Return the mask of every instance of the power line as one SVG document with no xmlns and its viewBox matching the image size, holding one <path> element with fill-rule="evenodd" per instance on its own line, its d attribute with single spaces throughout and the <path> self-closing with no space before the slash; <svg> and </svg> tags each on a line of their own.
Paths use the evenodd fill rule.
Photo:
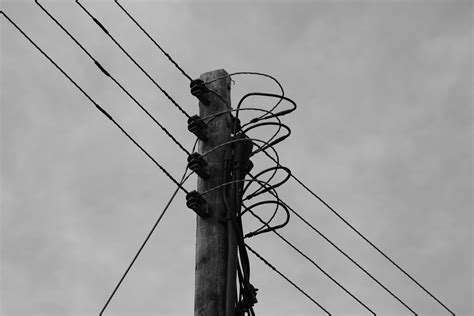
<svg viewBox="0 0 474 316">
<path fill-rule="evenodd" d="M 6 13 L 2 11 L 0 12 L 21 34 L 39 51 L 78 89 L 95 105 L 97 109 L 118 127 L 126 137 L 136 145 L 163 173 L 183 191 L 187 194 L 188 192 L 178 181 L 174 179 L 168 171 L 160 164 L 129 134 L 125 131 L 117 121 L 104 109 L 83 90 L 68 74 L 37 45 L 16 23 L 8 17 Z"/>
<path fill-rule="evenodd" d="M 176 185 L 185 192 L 188 192 L 175 179 L 128 134 L 104 109 L 100 106 L 70 77 L 47 55 L 2 11 L 1 12 L 9 22 L 13 25 L 51 62 L 96 106 L 96 108 L 100 111 L 119 128 L 122 132 L 154 162 Z M 385 258 L 408 277 L 431 297 L 453 315 L 455 314 L 444 304 L 424 287 L 387 255 L 369 240 L 357 229 L 353 226 L 336 211 L 326 202 L 309 188 L 300 180 L 291 173 L 291 177 L 322 203 L 341 220 L 376 250 Z M 35 2 L 75 41 L 94 62 L 99 69 L 107 76 L 109 77 L 158 124 L 173 141 L 184 151 L 189 155 L 189 152 L 155 119 L 138 102 L 135 98 L 108 73 L 96 59 L 89 54 L 80 43 L 41 6 L 37 0 Z M 145 33 L 162 51 L 188 79 L 192 80 L 158 44 L 154 41 L 122 6 L 115 0 L 117 4 Z M 272 160 L 274 159 L 270 156 L 269 156 Z M 81 4 L 76 0 L 79 5 Z M 97 20 L 93 19 L 99 23 Z"/>
<path fill-rule="evenodd" d="M 393 260 L 381 250 L 367 238 L 358 230 L 347 221 L 326 202 L 309 188 L 296 177 L 297 176 L 292 175 L 293 178 L 310 193 L 322 203 L 348 226 L 355 232 L 365 241 L 397 268 L 425 292 L 449 312 L 454 316 L 456 314 L 451 310 L 436 297 L 423 286 L 407 272 L 402 268 Z"/>
<path fill-rule="evenodd" d="M 107 300 L 99 314 L 100 316 L 104 313 L 110 302 L 119 288 L 132 267 L 139 256 L 152 235 L 158 225 L 174 199 L 179 190 L 178 186 L 167 203 L 165 207 L 157 219 L 141 245 L 135 255 L 118 282 Z M 180 182 L 181 186 L 186 180 L 186 177 L 187 167 Z"/>
<path fill-rule="evenodd" d="M 417 285 L 426 293 L 431 297 L 454 316 L 454 312 L 452 311 L 435 296 L 424 287 L 417 281 L 407 272 L 402 268 L 387 255 L 369 240 L 358 230 L 353 226 L 342 216 L 336 211 L 326 202 L 318 195 L 307 186 L 293 174 L 290 176 L 296 181 L 304 188 L 324 205 L 341 220 L 354 231 L 358 235 L 386 259 L 399 270 L 404 274 Z M 264 150 L 261 151 L 273 161 L 278 164 L 280 164 L 275 159 Z M 407 308 L 409 307 L 404 304 Z"/>
<path fill-rule="evenodd" d="M 254 250 L 247 244 L 245 244 L 246 248 L 250 250 L 253 254 L 263 262 L 270 268 L 278 274 L 294 287 L 301 293 L 325 312 L 326 312 L 328 316 L 332 314 L 320 304 L 313 298 L 287 277 L 264 258 Z"/>
<path fill-rule="evenodd" d="M 122 11 L 137 25 L 140 29 L 155 45 L 169 60 L 189 81 L 192 81 L 192 79 L 174 60 L 150 35 L 149 34 L 138 22 L 118 1 L 119 0 L 115 0 L 115 2 Z"/>
<path fill-rule="evenodd" d="M 148 79 L 152 81 L 155 86 L 171 101 L 173 105 L 179 109 L 187 118 L 190 118 L 190 115 L 170 96 L 168 92 L 161 87 L 144 69 L 123 47 L 110 33 L 103 25 L 100 21 L 93 16 L 78 0 L 76 2 L 84 11 L 101 29 L 117 46 L 148 78 Z"/>
<path fill-rule="evenodd" d="M 300 180 L 291 172 L 290 176 L 321 202 L 338 217 L 347 225 L 375 249 L 387 259 L 391 263 L 401 271 L 430 296 L 438 302 L 442 306 L 453 315 L 455 314 L 445 305 L 437 298 L 425 288 L 409 274 L 383 252 L 370 241 L 359 231 L 346 220 L 337 212 L 326 202 L 320 197 L 310 189 Z M 253 143 L 260 149 L 257 151 L 263 151 L 265 155 L 269 158 L 279 166 L 281 166 L 278 160 L 274 158 L 266 152 L 266 148 L 263 148 L 257 144 Z M 416 313 L 401 300 L 380 283 L 374 278 L 373 279 L 377 282 L 409 310 L 416 315 Z M 324 238 L 329 242 L 331 241 L 323 235 L 312 227 L 316 231 Z M 281 87 L 278 81 L 274 77 L 269 77 L 273 80 Z M 355 263 L 351 258 L 341 251 L 346 257 Z M 238 110 L 241 103 L 246 96 L 243 97 L 239 103 Z M 247 73 L 249 74 L 264 75 L 259 73 Z M 234 73 L 237 74 L 247 74 L 244 72 L 240 73 Z M 283 90 L 281 97 L 283 100 Z M 372 279 L 372 276 L 367 272 L 367 273 Z M 278 102 L 274 108 L 279 104 Z M 308 224 L 307 221 L 303 221 Z M 218 80 L 222 78 L 217 78 Z M 230 76 L 234 74 L 228 75 Z M 362 269 L 365 273 L 364 269 Z"/>
<path fill-rule="evenodd" d="M 415 315 L 418 314 L 411 308 L 402 300 L 376 278 L 356 261 L 320 231 L 316 228 L 294 209 L 281 199 L 279 198 L 280 202 L 287 207 L 287 209 L 295 215 L 304 223 L 320 236 L 343 255 L 351 262 L 356 266 L 381 287 L 394 298 L 406 308 Z M 269 193 L 276 197 L 277 197 L 275 193 L 270 190 Z M 258 184 L 262 185 L 261 183 Z"/>
<path fill-rule="evenodd" d="M 183 151 L 189 156 L 190 152 L 164 127 L 161 123 L 146 110 L 136 98 L 131 95 L 127 89 L 126 89 L 95 59 L 66 28 L 56 19 L 36 0 L 35 2 L 55 23 L 76 43 L 89 57 L 101 71 L 104 75 L 110 78 L 123 92 L 127 94 L 142 111 L 159 126 L 172 141 Z"/>
<path fill-rule="evenodd" d="M 352 293 L 336 280 L 328 273 L 322 268 L 312 259 L 310 258 L 304 253 L 290 242 L 284 237 L 275 230 L 271 229 L 272 232 L 276 234 L 279 238 L 310 262 L 340 288 L 343 290 L 354 299 L 361 305 L 375 316 L 377 314 L 372 310 L 364 303 Z M 262 223 L 266 227 L 270 228 L 270 226 L 250 209 L 247 210 Z"/>
</svg>

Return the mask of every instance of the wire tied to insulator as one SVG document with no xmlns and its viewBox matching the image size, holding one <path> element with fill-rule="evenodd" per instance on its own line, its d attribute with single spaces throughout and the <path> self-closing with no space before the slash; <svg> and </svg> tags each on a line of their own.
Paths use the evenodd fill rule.
<svg viewBox="0 0 474 316">
<path fill-rule="evenodd" d="M 209 178 L 209 174 L 207 169 L 208 165 L 206 161 L 204 160 L 203 156 L 196 152 L 188 156 L 187 160 L 188 162 L 188 168 L 193 171 L 200 177 L 203 179 L 205 179 Z"/>
<path fill-rule="evenodd" d="M 200 193 L 194 190 L 186 194 L 186 203 L 187 207 L 191 209 L 202 218 L 206 218 L 210 215 L 206 206 L 207 206 L 206 200 L 203 197 Z"/>
<path fill-rule="evenodd" d="M 199 140 L 203 141 L 207 141 L 208 139 L 208 127 L 206 123 L 197 115 L 193 115 L 195 116 L 191 116 L 188 120 L 188 130 L 196 136 Z"/>
<path fill-rule="evenodd" d="M 209 92 L 209 90 L 204 83 L 204 81 L 200 79 L 196 79 L 191 81 L 190 86 L 191 90 L 191 94 L 199 99 L 199 101 L 205 105 L 210 105 Z"/>
</svg>

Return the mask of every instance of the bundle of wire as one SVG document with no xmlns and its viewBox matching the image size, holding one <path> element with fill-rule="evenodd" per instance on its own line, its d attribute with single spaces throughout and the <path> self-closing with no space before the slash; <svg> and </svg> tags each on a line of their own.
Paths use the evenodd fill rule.
<svg viewBox="0 0 474 316">
<path fill-rule="evenodd" d="M 207 82 L 206 84 L 232 76 L 244 74 L 263 76 L 271 79 L 276 82 L 281 91 L 281 94 L 258 92 L 247 93 L 240 99 L 236 108 L 221 112 L 202 119 L 208 123 L 216 117 L 233 111 L 235 115 L 233 122 L 231 139 L 208 152 L 203 153 L 203 157 L 215 150 L 222 147 L 226 147 L 224 183 L 218 186 L 201 193 L 204 197 L 208 192 L 223 188 L 225 204 L 229 215 L 227 219 L 228 237 L 229 243 L 236 242 L 238 251 L 237 259 L 238 293 L 235 298 L 231 298 L 237 316 L 244 315 L 255 315 L 253 305 L 257 302 L 256 295 L 257 290 L 250 282 L 250 264 L 244 239 L 252 237 L 282 228 L 289 222 L 290 216 L 288 208 L 279 198 L 276 189 L 285 183 L 291 176 L 290 170 L 279 163 L 279 156 L 275 146 L 290 136 L 291 130 L 288 126 L 281 122 L 281 117 L 291 113 L 296 109 L 296 103 L 284 95 L 283 86 L 273 77 L 266 74 L 254 72 L 239 72 Z M 249 171 L 254 168 L 249 158 L 262 154 L 267 155 L 275 165 L 258 171 L 254 174 Z M 276 100 L 275 104 L 268 110 L 260 107 L 247 107 L 243 105 L 253 97 L 262 97 Z M 242 223 L 242 219 L 245 214 L 250 214 L 257 218 L 263 224 L 258 229 L 245 233 Z M 276 131 L 264 140 L 257 138 L 250 138 L 246 135 L 251 131 L 253 132 L 266 127 L 276 127 Z M 264 221 L 254 212 L 256 208 L 272 205 L 273 212 L 269 219 Z M 249 111 L 258 112 L 257 116 L 253 117 L 243 124 L 240 123 L 239 114 L 243 111 Z M 281 210 L 285 211 L 283 223 L 272 224 Z M 237 150 L 243 146 L 247 146 L 248 153 L 246 158 L 239 157 L 245 149 Z M 233 252 L 229 250 L 228 267 L 233 267 L 230 263 L 233 259 Z M 246 204 L 252 199 L 259 200 L 249 205 Z M 218 94 L 211 90 L 221 101 L 225 102 Z M 228 289 L 233 284 L 232 280 L 228 280 Z M 291 105 L 286 108 L 280 109 L 285 103 Z M 275 181 L 282 174 L 282 179 Z M 228 275 L 234 275 L 229 271 Z"/>
</svg>

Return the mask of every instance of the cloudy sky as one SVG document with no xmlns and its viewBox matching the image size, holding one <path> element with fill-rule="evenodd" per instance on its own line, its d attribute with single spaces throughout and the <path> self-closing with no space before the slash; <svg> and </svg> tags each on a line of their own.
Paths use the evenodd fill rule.
<svg viewBox="0 0 474 316">
<path fill-rule="evenodd" d="M 283 163 L 458 315 L 472 315 L 472 40 L 472 1 L 124 1 L 124 5 L 193 77 L 214 69 L 267 72 L 277 77 L 285 87 L 286 94 L 298 103 L 298 110 L 284 119 L 293 131 L 290 139 L 277 146 Z M 175 188 L 171 182 L 132 144 L 68 81 L 2 17 L 1 28 L 1 267 L 0 315 L 97 315 L 100 309 Z M 189 315 L 193 313 L 194 276 L 195 216 L 184 204 L 184 194 L 180 193 L 104 315 Z M 181 176 L 187 158 L 90 60 L 32 1 L 1 1 L 1 8 L 162 163 L 176 177 Z M 93 55 L 189 149 L 195 139 L 187 132 L 185 118 L 114 45 L 73 1 L 46 1 L 42 2 Z M 444 309 L 385 260 L 293 180 L 278 190 L 287 202 L 421 315 L 449 315 Z M 112 1 L 82 1 L 149 73 L 190 113 L 198 112 L 197 100 L 189 94 L 189 83 L 167 60 Z M 406 309 L 294 216 L 282 233 L 380 315 L 410 315 Z M 367 311 L 274 235 L 267 234 L 248 241 L 255 249 L 335 315 L 368 315 Z M 251 256 L 252 282 L 259 289 L 256 315 L 320 315 L 324 313 L 256 258 Z M 279 92 L 270 81 L 239 75 L 231 89 L 234 105 L 248 91 Z M 197 186 L 194 177 L 185 186 L 191 190 Z M 246 219 L 248 230 L 256 224 Z M 255 168 L 265 168 L 263 159 Z"/>
</svg>

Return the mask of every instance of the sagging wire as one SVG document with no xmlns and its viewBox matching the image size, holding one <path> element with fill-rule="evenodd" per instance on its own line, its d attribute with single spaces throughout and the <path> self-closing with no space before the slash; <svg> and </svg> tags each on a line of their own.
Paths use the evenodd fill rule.
<svg viewBox="0 0 474 316">
<path fill-rule="evenodd" d="M 227 229 L 229 234 L 228 239 L 229 243 L 235 241 L 237 248 L 235 255 L 230 250 L 228 256 L 228 272 L 227 289 L 230 293 L 233 278 L 237 273 L 238 285 L 238 291 L 234 298 L 227 294 L 226 301 L 226 311 L 234 311 L 236 316 L 255 315 L 253 307 L 257 301 L 256 297 L 257 289 L 250 283 L 250 264 L 244 239 L 249 236 L 254 236 L 282 228 L 290 221 L 290 213 L 279 199 L 273 200 L 258 201 L 248 206 L 244 205 L 242 201 L 250 200 L 271 190 L 277 196 L 276 189 L 287 181 L 291 172 L 288 168 L 277 165 L 260 171 L 249 179 L 244 178 L 253 166 L 249 159 L 259 153 L 262 149 L 269 150 L 275 154 L 274 160 L 279 161 L 279 156 L 274 147 L 291 135 L 291 129 L 280 121 L 280 117 L 290 113 L 296 109 L 296 104 L 290 99 L 284 96 L 284 91 L 278 81 L 272 77 L 280 85 L 282 95 L 268 93 L 254 92 L 247 94 L 241 98 L 236 109 L 232 108 L 216 91 L 208 90 L 226 105 L 227 110 L 200 119 L 208 123 L 220 115 L 235 113 L 235 117 L 232 117 L 232 136 L 230 140 L 202 154 L 202 158 L 219 148 L 225 148 L 225 166 L 224 183 L 220 184 L 201 193 L 202 197 L 215 190 L 223 190 L 224 202 L 230 216 L 226 220 Z M 271 222 L 281 208 L 285 211 L 285 219 L 281 224 L 261 228 L 247 234 L 244 232 L 242 221 L 243 215 L 248 211 L 265 205 L 275 205 L 274 214 L 267 223 Z M 279 99 L 269 110 L 255 107 L 247 108 L 243 106 L 245 102 L 257 96 Z M 266 140 L 248 137 L 246 133 L 270 126 L 278 129 Z M 264 112 L 242 125 L 240 124 L 239 111 L 251 111 Z M 244 194 L 249 190 L 251 183 L 258 183 L 265 189 L 256 189 L 244 198 Z M 282 180 L 272 184 L 272 181 L 279 171 L 284 171 L 286 175 Z M 283 100 L 293 105 L 289 108 L 280 111 L 276 110 Z M 236 273 L 232 271 L 233 267 L 229 266 L 233 258 L 236 258 Z M 252 150 L 254 144 L 259 144 L 256 150 Z M 263 180 L 259 179 L 270 174 L 268 179 Z M 226 76 L 204 84 L 228 77 Z M 282 130 L 287 132 L 280 136 Z M 232 299 L 236 302 L 231 304 Z"/>
<path fill-rule="evenodd" d="M 271 231 L 277 234 L 276 229 L 282 228 L 286 224 L 270 226 L 270 222 L 274 219 L 281 206 L 286 212 L 290 211 L 295 215 L 306 223 L 360 269 L 412 313 L 416 316 L 416 312 L 412 309 L 402 300 L 353 259 L 350 257 L 329 239 L 317 230 L 305 220 L 289 206 L 279 198 L 274 188 L 268 184 L 276 174 L 277 170 L 286 169 L 281 164 L 277 153 L 273 146 L 288 137 L 290 135 L 285 135 L 273 141 L 280 129 L 272 137 L 272 139 L 265 142 L 260 140 L 252 139 L 257 149 L 252 153 L 255 155 L 262 152 L 276 164 L 274 172 L 270 178 L 265 183 L 250 174 L 249 175 L 254 181 L 248 181 L 245 190 L 253 183 L 257 183 L 261 188 L 243 198 L 245 201 L 255 197 L 255 193 L 262 193 L 269 192 L 277 200 L 273 202 L 276 206 L 275 210 L 269 220 L 265 221 L 261 221 L 263 225 L 258 229 L 252 232 L 246 234 L 246 238 Z M 242 126 L 243 127 L 257 123 L 259 120 L 276 118 L 278 123 L 282 123 L 277 116 L 282 116 L 290 113 L 296 109 L 296 105 L 291 100 L 287 100 L 294 105 L 292 108 L 278 112 L 278 115 L 274 115 L 271 111 L 277 107 L 279 103 L 270 110 L 258 109 L 267 113 L 251 120 Z M 239 106 L 234 110 L 238 116 L 239 111 L 246 110 L 256 110 L 259 108 L 242 108 L 242 104 L 245 99 L 251 96 L 265 96 L 279 98 L 283 96 L 269 94 L 257 93 L 248 93 L 239 102 Z M 285 180 L 282 184 L 287 181 L 289 177 L 294 179 L 312 194 L 321 201 L 321 199 L 290 172 Z M 252 205 L 249 209 L 243 204 L 245 210 L 241 215 L 248 212 L 256 215 L 252 210 L 256 205 Z M 343 289 L 350 295 L 366 308 L 373 313 L 368 307 L 344 288 Z M 272 149 L 272 154 L 268 153 L 268 149 Z M 265 204 L 261 202 L 258 206 Z M 264 143 L 264 145 L 259 145 L 259 143 Z M 336 282 L 337 285 L 341 286 L 337 281 Z M 245 130 L 248 131 L 250 127 Z M 323 200 L 322 202 L 327 205 Z"/>
<path fill-rule="evenodd" d="M 291 129 L 280 121 L 280 117 L 292 113 L 296 108 L 296 102 L 282 95 L 258 92 L 251 92 L 243 96 L 238 103 L 237 108 L 233 109 L 227 104 L 228 110 L 215 114 L 210 119 L 226 113 L 236 112 L 233 121 L 233 135 L 245 135 L 239 138 L 236 137 L 218 147 L 237 146 L 246 141 L 251 141 L 257 148 L 250 153 L 249 158 L 263 152 L 268 155 L 267 150 L 271 149 L 275 156 L 271 159 L 277 164 L 251 175 L 247 170 L 250 178 L 226 177 L 224 183 L 202 193 L 203 195 L 214 190 L 224 188 L 224 196 L 233 196 L 227 193 L 234 191 L 237 201 L 244 201 L 239 205 L 229 206 L 227 199 L 225 204 L 230 209 L 237 210 L 237 216 L 232 216 L 232 226 L 238 243 L 239 259 L 238 264 L 239 294 L 236 303 L 236 315 L 254 315 L 253 305 L 256 301 L 256 289 L 250 284 L 250 267 L 248 262 L 247 247 L 243 239 L 270 232 L 276 233 L 280 236 L 276 231 L 286 226 L 290 219 L 289 207 L 279 198 L 276 189 L 288 181 L 291 176 L 291 170 L 281 165 L 278 154 L 274 147 L 291 135 Z M 242 216 L 247 213 L 257 216 L 254 211 L 257 207 L 275 205 L 273 213 L 267 221 L 257 217 L 263 225 L 251 232 L 244 233 L 242 225 Z M 248 108 L 243 107 L 244 102 L 250 100 L 251 97 L 260 97 L 275 98 L 279 101 L 269 110 L 264 110 L 256 107 Z M 265 140 L 250 138 L 245 134 L 251 131 L 267 126 L 276 126 L 278 130 Z M 252 110 L 263 111 L 265 114 L 254 117 L 244 124 L 240 125 L 239 114 L 240 110 Z M 314 265 L 366 309 L 375 315 L 373 311 L 353 294 L 312 261 Z M 269 192 L 275 199 L 259 201 L 247 206 L 243 203 Z M 277 224 L 271 224 L 280 209 L 284 211 L 285 216 L 282 222 Z M 291 107 L 277 112 L 275 111 L 283 100 L 290 103 Z M 273 181 L 277 173 L 283 171 L 286 175 L 277 182 Z M 257 183 L 260 187 L 248 193 L 252 183 Z M 268 179 L 262 180 L 263 176 L 270 175 Z M 283 130 L 287 131 L 283 135 L 279 134 Z M 285 239 L 287 243 L 295 249 L 295 247 Z M 219 78 L 210 82 L 213 82 L 222 78 Z M 301 255 L 303 253 L 296 248 Z M 222 103 L 226 101 L 221 98 Z M 309 257 L 303 254 L 308 259 Z"/>
</svg>

